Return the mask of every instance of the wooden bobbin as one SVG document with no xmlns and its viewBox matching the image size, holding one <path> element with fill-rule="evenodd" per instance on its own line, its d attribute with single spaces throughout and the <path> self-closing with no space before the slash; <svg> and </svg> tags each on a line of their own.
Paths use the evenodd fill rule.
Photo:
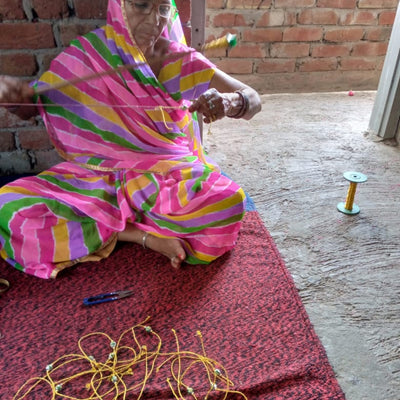
<svg viewBox="0 0 400 400">
<path fill-rule="evenodd" d="M 348 215 L 354 215 L 359 213 L 360 209 L 354 202 L 355 195 L 357 186 L 358 183 L 362 183 L 367 181 L 367 176 L 361 173 L 355 172 L 345 172 L 343 175 L 346 180 L 350 182 L 350 184 L 345 202 L 342 202 L 337 205 L 337 209 L 341 212 Z"/>
</svg>

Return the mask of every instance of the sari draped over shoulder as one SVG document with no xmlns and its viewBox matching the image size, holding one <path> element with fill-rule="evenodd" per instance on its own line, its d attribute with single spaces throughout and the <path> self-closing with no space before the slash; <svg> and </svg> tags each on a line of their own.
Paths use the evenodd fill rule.
<svg viewBox="0 0 400 400">
<path fill-rule="evenodd" d="M 114 248 L 118 232 L 124 231 L 128 222 L 155 236 L 180 239 L 187 255 L 186 262 L 193 264 L 207 264 L 234 247 L 244 212 L 245 197 L 241 188 L 222 174 L 218 166 L 207 157 L 202 146 L 197 116 L 187 111 L 191 101 L 207 90 L 214 73 L 214 65 L 199 53 L 185 45 L 178 15 L 172 18 L 162 36 L 170 41 L 167 53 L 186 53 L 178 58 L 166 58 L 163 62 L 159 75 L 155 75 L 129 32 L 122 0 L 110 0 L 108 5 L 107 24 L 73 41 L 69 47 L 53 60 L 49 69 L 35 84 L 36 89 L 98 74 L 97 78 L 77 82 L 73 85 L 47 91 L 37 97 L 38 107 L 52 142 L 65 161 L 33 177 L 22 178 L 0 189 L 0 255 L 13 266 L 27 273 L 43 278 L 55 277 L 60 270 L 82 261 L 100 259 L 109 255 Z M 103 72 L 127 65 L 131 66 L 108 75 Z"/>
</svg>

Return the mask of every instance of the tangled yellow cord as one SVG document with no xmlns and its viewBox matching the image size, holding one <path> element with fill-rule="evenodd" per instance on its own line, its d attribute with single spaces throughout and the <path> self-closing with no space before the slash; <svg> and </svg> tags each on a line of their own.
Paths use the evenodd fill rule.
<svg viewBox="0 0 400 400">
<path fill-rule="evenodd" d="M 32 378 L 25 382 L 12 399 L 17 400 L 28 399 L 30 394 L 35 394 L 35 390 L 42 390 L 39 386 L 43 384 L 47 385 L 51 394 L 51 400 L 58 398 L 73 400 L 114 399 L 126 399 L 129 392 L 137 399 L 142 399 L 148 380 L 169 364 L 171 377 L 166 379 L 167 385 L 176 399 L 183 400 L 187 394 L 196 400 L 196 390 L 193 386 L 193 378 L 198 376 L 201 369 L 208 387 L 198 387 L 201 392 L 207 391 L 204 398 L 207 399 L 210 393 L 215 391 L 221 393 L 221 399 L 226 399 L 229 394 L 237 394 L 246 400 L 246 396 L 242 393 L 233 389 L 233 384 L 230 380 L 224 367 L 214 360 L 207 357 L 201 332 L 197 332 L 202 350 L 202 355 L 189 351 L 181 351 L 177 333 L 172 329 L 176 344 L 176 351 L 164 353 L 161 351 L 162 343 L 161 337 L 147 324 L 149 316 L 145 321 L 123 332 L 117 342 L 105 333 L 97 332 L 85 335 L 78 342 L 80 353 L 65 355 L 48 365 L 44 376 Z M 102 338 L 107 340 L 107 355 L 103 350 L 99 359 L 95 357 L 84 349 L 84 342 L 91 340 L 100 348 Z M 85 390 L 85 397 L 76 397 L 76 393 Z M 140 342 L 138 337 L 144 333 L 147 340 Z M 159 358 L 163 359 L 156 366 L 156 362 Z M 78 371 L 73 373 L 70 369 Z"/>
</svg>

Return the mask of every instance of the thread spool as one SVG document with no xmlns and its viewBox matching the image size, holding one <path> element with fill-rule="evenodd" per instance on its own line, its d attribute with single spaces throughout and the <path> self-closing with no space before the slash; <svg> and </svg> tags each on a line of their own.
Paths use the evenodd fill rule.
<svg viewBox="0 0 400 400">
<path fill-rule="evenodd" d="M 236 46 L 237 44 L 237 36 L 234 34 L 229 33 L 223 37 L 214 40 L 206 44 L 202 47 L 202 51 L 203 51 L 222 48 L 223 49 L 228 49 Z"/>
<path fill-rule="evenodd" d="M 342 202 L 337 205 L 337 209 L 341 212 L 348 215 L 354 215 L 360 213 L 360 208 L 354 203 L 355 193 L 356 195 L 357 184 L 362 183 L 367 181 L 367 176 L 358 172 L 350 172 L 345 172 L 343 175 L 346 180 L 350 182 L 348 191 L 345 202 Z"/>
</svg>

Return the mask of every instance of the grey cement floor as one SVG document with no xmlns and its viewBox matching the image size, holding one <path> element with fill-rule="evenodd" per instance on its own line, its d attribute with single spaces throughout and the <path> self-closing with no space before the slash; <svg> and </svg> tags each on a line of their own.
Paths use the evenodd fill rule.
<svg viewBox="0 0 400 400">
<path fill-rule="evenodd" d="M 212 124 L 210 136 L 205 133 L 205 142 L 210 154 L 253 198 L 266 226 L 271 233 L 295 282 L 314 327 L 322 342 L 348 400 L 400 400 L 400 148 L 393 142 L 384 142 L 366 132 L 376 92 L 356 92 L 353 98 L 344 93 L 263 95 L 263 111 L 251 121 L 224 120 Z M 345 200 L 349 184 L 343 177 L 345 171 L 358 171 L 368 176 L 368 181 L 357 186 L 355 201 L 362 211 L 357 216 L 348 216 L 337 211 L 337 204 Z"/>
</svg>

